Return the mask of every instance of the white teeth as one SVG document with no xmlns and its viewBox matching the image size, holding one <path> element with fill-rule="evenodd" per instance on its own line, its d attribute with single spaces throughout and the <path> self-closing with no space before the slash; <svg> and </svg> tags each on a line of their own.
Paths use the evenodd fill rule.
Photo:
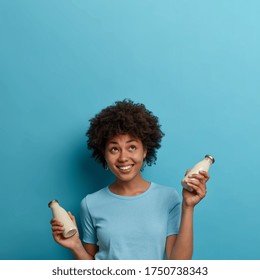
<svg viewBox="0 0 260 280">
<path fill-rule="evenodd" d="M 131 168 L 133 166 L 131 165 L 127 166 L 122 166 L 120 167 L 119 165 L 119 169 L 122 170 L 127 170 Z"/>
</svg>

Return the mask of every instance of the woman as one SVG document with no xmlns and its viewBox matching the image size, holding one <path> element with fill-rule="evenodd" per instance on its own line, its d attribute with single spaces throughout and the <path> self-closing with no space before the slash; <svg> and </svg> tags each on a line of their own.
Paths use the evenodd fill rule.
<svg viewBox="0 0 260 280">
<path fill-rule="evenodd" d="M 106 259 L 191 259 L 193 248 L 193 217 L 194 207 L 206 194 L 206 186 L 209 176 L 207 172 L 201 172 L 190 176 L 188 185 L 193 189 L 193 193 L 183 189 L 182 194 L 183 198 L 182 203 L 175 189 L 150 182 L 143 178 L 141 172 L 145 165 L 153 165 L 157 160 L 156 154 L 163 136 L 158 120 L 143 104 L 137 104 L 129 100 L 124 100 L 104 109 L 90 120 L 90 127 L 86 134 L 88 138 L 88 148 L 93 151 L 93 157 L 107 169 L 115 175 L 115 181 L 108 186 L 92 194 L 86 196 L 81 203 L 81 220 L 83 232 L 83 245 L 78 234 L 66 239 L 62 237 L 63 226 L 55 219 L 51 220 L 54 240 L 61 245 L 71 250 L 76 259 Z M 74 216 L 69 213 L 72 220 L 76 223 Z"/>
</svg>

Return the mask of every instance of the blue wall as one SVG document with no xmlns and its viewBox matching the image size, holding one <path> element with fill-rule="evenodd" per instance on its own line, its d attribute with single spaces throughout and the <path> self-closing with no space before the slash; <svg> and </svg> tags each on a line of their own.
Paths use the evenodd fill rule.
<svg viewBox="0 0 260 280">
<path fill-rule="evenodd" d="M 112 176 L 94 162 L 86 148 L 85 132 L 88 127 L 88 120 L 102 108 L 126 97 L 143 103 L 159 117 L 165 135 L 156 166 L 146 168 L 144 175 L 146 179 L 173 186 L 181 193 L 180 181 L 186 169 L 190 167 L 207 153 L 211 153 L 217 160 L 210 171 L 211 179 L 208 183 L 208 196 L 196 207 L 194 228 L 195 238 L 194 259 L 260 259 L 259 179 L 260 129 L 259 109 L 260 105 L 260 32 L 260 1 L 217 0 L 181 1 L 166 0 L 162 1 L 119 0 L 101 1 L 92 0 L 64 1 L 3 0 L 0 4 L 0 95 L 1 142 L 0 171 L 1 204 L 0 259 L 71 259 L 70 252 L 53 242 L 50 226 L 51 213 L 46 204 L 52 199 L 57 199 L 79 219 L 79 203 L 86 194 L 102 188 L 112 180 Z"/>
</svg>

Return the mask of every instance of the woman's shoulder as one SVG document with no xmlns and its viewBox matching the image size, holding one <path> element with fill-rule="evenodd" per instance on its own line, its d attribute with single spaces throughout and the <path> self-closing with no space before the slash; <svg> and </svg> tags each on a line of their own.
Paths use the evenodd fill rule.
<svg viewBox="0 0 260 280">
<path fill-rule="evenodd" d="M 104 195 L 106 191 L 106 188 L 108 187 L 105 187 L 101 189 L 92 193 L 88 194 L 82 199 L 81 203 L 87 203 L 100 201 Z"/>
<path fill-rule="evenodd" d="M 175 187 L 161 184 L 155 183 L 153 181 L 152 185 L 153 183 L 153 189 L 157 192 L 161 194 L 165 194 L 167 197 L 167 195 L 170 196 L 179 196 L 179 195 Z"/>
</svg>

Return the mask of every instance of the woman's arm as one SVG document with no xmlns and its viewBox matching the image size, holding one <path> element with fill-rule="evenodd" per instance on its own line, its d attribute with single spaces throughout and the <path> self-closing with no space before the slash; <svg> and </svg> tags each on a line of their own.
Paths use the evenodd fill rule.
<svg viewBox="0 0 260 280">
<path fill-rule="evenodd" d="M 94 260 L 95 255 L 98 250 L 98 248 L 96 244 L 85 244 L 84 247 L 79 239 L 79 241 L 72 249 L 71 247 L 71 252 L 72 252 L 76 260 Z"/>
<path fill-rule="evenodd" d="M 166 245 L 166 253 L 168 250 L 168 259 L 188 260 L 192 259 L 193 249 L 193 221 L 194 209 L 195 205 L 199 203 L 206 195 L 206 183 L 209 179 L 208 173 L 201 170 L 199 174 L 192 174 L 188 180 L 188 184 L 193 190 L 193 192 L 190 192 L 183 188 L 183 194 L 182 213 L 180 227 L 179 232 L 174 241 L 173 238 L 167 238 Z M 171 249 L 168 248 L 171 247 Z"/>
<path fill-rule="evenodd" d="M 169 237 L 168 236 L 166 246 L 170 249 L 166 250 L 168 251 L 167 258 L 169 259 L 188 260 L 192 258 L 193 248 L 193 213 L 194 209 L 192 208 L 186 208 L 182 205 L 182 214 L 180 227 L 178 235 L 176 235 L 173 241 L 173 237 Z"/>
</svg>

